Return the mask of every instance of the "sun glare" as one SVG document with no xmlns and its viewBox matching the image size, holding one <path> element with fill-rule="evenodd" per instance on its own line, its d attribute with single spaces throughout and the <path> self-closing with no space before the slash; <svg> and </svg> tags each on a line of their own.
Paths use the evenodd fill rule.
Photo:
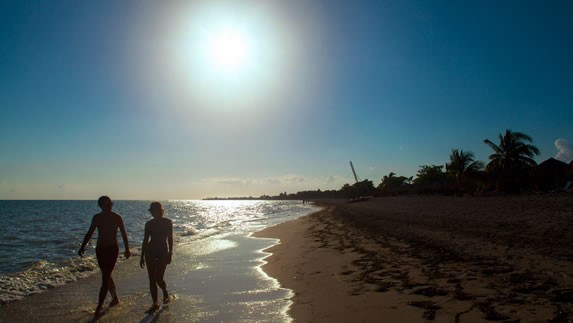
<svg viewBox="0 0 573 323">
<path fill-rule="evenodd" d="M 244 83 L 257 74 L 255 60 L 265 54 L 263 35 L 253 25 L 233 17 L 225 17 L 225 19 L 205 19 L 189 40 L 194 43 L 191 55 L 195 56 L 194 63 L 200 70 L 196 68 L 195 72 L 200 72 L 204 78 L 216 83 L 237 82 Z"/>
<path fill-rule="evenodd" d="M 219 30 L 216 30 L 209 38 L 206 45 L 207 57 L 210 62 L 214 67 L 228 71 L 235 71 L 246 67 L 249 63 L 252 54 L 251 42 L 248 36 L 242 31 L 228 27 L 224 27 Z"/>
<path fill-rule="evenodd" d="M 247 98 L 264 95 L 269 92 L 268 85 L 272 84 L 274 75 L 277 71 L 276 61 L 276 50 L 270 41 L 269 27 L 265 26 L 264 22 L 249 14 L 220 9 L 196 13 L 195 19 L 190 19 L 191 25 L 186 40 L 188 47 L 182 53 L 188 63 L 188 71 L 195 97 L 201 99 L 203 103 L 208 102 L 217 102 L 221 103 L 227 101 L 233 105 L 248 104 Z"/>
<path fill-rule="evenodd" d="M 279 14 L 273 11 L 272 7 L 254 2 L 250 5 L 237 6 L 234 2 L 206 2 L 194 5 L 192 10 L 183 11 L 171 25 L 173 29 L 168 31 L 174 35 L 165 51 L 175 60 L 163 62 L 170 73 L 167 77 L 177 82 L 167 85 L 169 91 L 182 94 L 176 99 L 180 102 L 188 101 L 193 103 L 184 106 L 207 108 L 241 110 L 246 107 L 252 112 L 256 107 L 267 108 L 275 100 L 281 96 L 290 79 L 292 69 L 286 68 L 292 64 L 292 53 L 298 48 L 292 45 L 290 34 Z"/>
</svg>

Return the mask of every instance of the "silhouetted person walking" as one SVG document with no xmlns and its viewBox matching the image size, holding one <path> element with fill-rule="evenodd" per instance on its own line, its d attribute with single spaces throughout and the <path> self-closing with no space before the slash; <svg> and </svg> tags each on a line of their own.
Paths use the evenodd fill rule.
<svg viewBox="0 0 573 323">
<path fill-rule="evenodd" d="M 112 299 L 109 305 L 110 307 L 119 303 L 114 282 L 111 275 L 117 260 L 119 252 L 119 248 L 117 242 L 117 232 L 119 227 L 124 243 L 126 259 L 130 257 L 130 253 L 127 236 L 122 218 L 119 214 L 112 212 L 112 201 L 108 196 L 103 196 L 98 199 L 98 204 L 102 211 L 93 216 L 89 230 L 86 234 L 78 253 L 82 258 L 85 251 L 85 247 L 91 238 L 95 229 L 98 228 L 98 236 L 96 248 L 96 253 L 97 261 L 102 273 L 102 283 L 99 294 L 98 304 L 95 311 L 95 316 L 99 315 L 106 297 L 109 289 Z"/>
<path fill-rule="evenodd" d="M 147 269 L 149 280 L 149 286 L 153 304 L 150 310 L 155 310 L 159 307 L 157 293 L 158 293 L 157 286 L 161 288 L 163 292 L 163 303 L 166 304 L 170 301 L 164 277 L 167 264 L 171 264 L 173 248 L 173 237 L 172 220 L 163 217 L 164 213 L 161 203 L 157 202 L 153 202 L 150 206 L 149 210 L 154 218 L 145 223 L 145 230 L 141 254 L 140 265 L 142 269 L 147 263 Z"/>
</svg>

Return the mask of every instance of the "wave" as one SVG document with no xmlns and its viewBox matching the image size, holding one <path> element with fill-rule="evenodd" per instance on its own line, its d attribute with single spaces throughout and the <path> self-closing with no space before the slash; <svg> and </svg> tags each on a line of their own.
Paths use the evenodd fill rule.
<svg viewBox="0 0 573 323">
<path fill-rule="evenodd" d="M 0 257 L 4 262 L 0 269 L 0 292 L 0 305 L 86 277 L 99 271 L 95 257 L 91 255 L 80 259 L 74 252 L 81 242 L 90 217 L 78 218 L 74 214 L 90 214 L 87 201 L 53 201 L 35 202 L 11 202 L 0 214 L 0 219 L 6 222 L 19 218 L 19 222 L 5 226 L 13 229 L 19 228 L 18 234 L 0 229 L 0 235 L 5 234 L 6 239 L 0 242 Z M 292 202 L 261 201 L 255 202 L 213 203 L 198 201 L 187 202 L 183 201 L 166 201 L 165 206 L 174 222 L 175 244 L 188 244 L 222 234 L 241 233 L 249 233 L 280 222 L 294 215 L 308 214 L 312 209 L 309 205 L 302 207 Z M 117 206 L 127 225 L 128 236 L 132 246 L 141 242 L 144 225 L 148 218 L 143 218 L 138 210 L 148 207 L 148 201 L 124 201 Z M 39 209 L 45 210 L 52 207 L 54 216 L 60 216 L 64 208 L 71 207 L 75 212 L 59 222 L 68 222 L 68 226 L 42 227 L 36 228 L 37 216 L 29 216 Z M 131 247 L 132 256 L 140 255 L 140 247 Z M 15 215 L 6 217 L 7 212 L 18 210 Z M 16 256 L 12 253 L 15 248 L 23 251 Z M 94 238 L 88 245 L 92 247 L 96 244 Z M 1 210 L 4 202 L 0 201 Z M 29 221 L 21 221 L 24 217 Z M 139 233 L 134 237 L 133 232 Z"/>
<path fill-rule="evenodd" d="M 57 264 L 44 260 L 40 260 L 32 264 L 27 270 L 17 273 L 0 275 L 0 304 L 4 304 L 34 294 L 86 277 L 97 271 L 98 266 L 95 257 L 84 257 L 71 259 L 66 261 L 62 264 Z"/>
<path fill-rule="evenodd" d="M 0 274 L 0 305 L 15 301 L 34 294 L 40 293 L 58 286 L 73 282 L 99 272 L 99 268 L 94 254 L 89 256 L 75 257 L 58 263 L 45 260 L 39 260 L 33 263 L 25 270 L 20 272 L 7 274 Z M 186 231 L 176 234 L 175 244 L 189 243 L 189 238 L 194 240 L 207 238 L 221 232 L 208 232 L 211 230 L 198 230 L 192 227 L 187 226 Z M 141 256 L 141 248 L 137 246 L 130 248 L 132 258 Z M 126 260 L 120 256 L 118 263 Z M 179 237 L 184 238 L 183 241 Z"/>
</svg>

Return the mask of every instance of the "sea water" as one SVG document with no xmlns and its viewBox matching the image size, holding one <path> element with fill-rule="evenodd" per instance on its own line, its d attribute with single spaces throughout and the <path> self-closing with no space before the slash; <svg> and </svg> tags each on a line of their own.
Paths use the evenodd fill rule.
<svg viewBox="0 0 573 323">
<path fill-rule="evenodd" d="M 77 251 L 90 224 L 93 215 L 100 211 L 95 201 L 33 201 L 11 200 L 0 202 L 0 283 L 0 304 L 27 296 L 60 285 L 69 283 L 97 272 L 97 265 L 91 249 L 86 252 L 87 257 L 81 258 L 77 256 Z M 245 239 L 249 234 L 275 224 L 296 218 L 316 210 L 314 206 L 297 201 L 233 201 L 229 200 L 215 201 L 177 201 L 162 201 L 166 217 L 173 220 L 176 245 L 192 245 L 195 254 L 189 256 L 204 260 L 210 268 L 223 268 L 230 255 L 245 260 L 245 266 L 257 266 L 261 263 L 252 263 L 251 256 L 232 253 L 226 256 L 223 251 L 235 248 L 241 243 L 240 253 L 255 253 L 261 244 Z M 151 217 L 148 211 L 150 201 L 114 201 L 113 210 L 123 217 L 132 252 L 137 255 L 143 236 L 144 225 Z M 95 248 L 97 231 L 86 249 Z M 121 254 L 124 248 L 118 233 Z M 242 282 L 248 281 L 253 277 L 243 277 Z M 255 286 L 259 283 L 255 281 L 250 283 Z"/>
</svg>

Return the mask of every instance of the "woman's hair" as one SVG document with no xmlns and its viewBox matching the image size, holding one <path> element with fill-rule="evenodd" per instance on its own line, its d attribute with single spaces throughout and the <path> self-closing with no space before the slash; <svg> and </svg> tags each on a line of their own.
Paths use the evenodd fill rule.
<svg viewBox="0 0 573 323">
<path fill-rule="evenodd" d="M 150 211 L 156 209 L 162 210 L 161 211 L 161 217 L 163 214 L 163 208 L 161 203 L 159 202 L 152 202 L 150 205 L 150 209 L 149 209 Z"/>
</svg>

